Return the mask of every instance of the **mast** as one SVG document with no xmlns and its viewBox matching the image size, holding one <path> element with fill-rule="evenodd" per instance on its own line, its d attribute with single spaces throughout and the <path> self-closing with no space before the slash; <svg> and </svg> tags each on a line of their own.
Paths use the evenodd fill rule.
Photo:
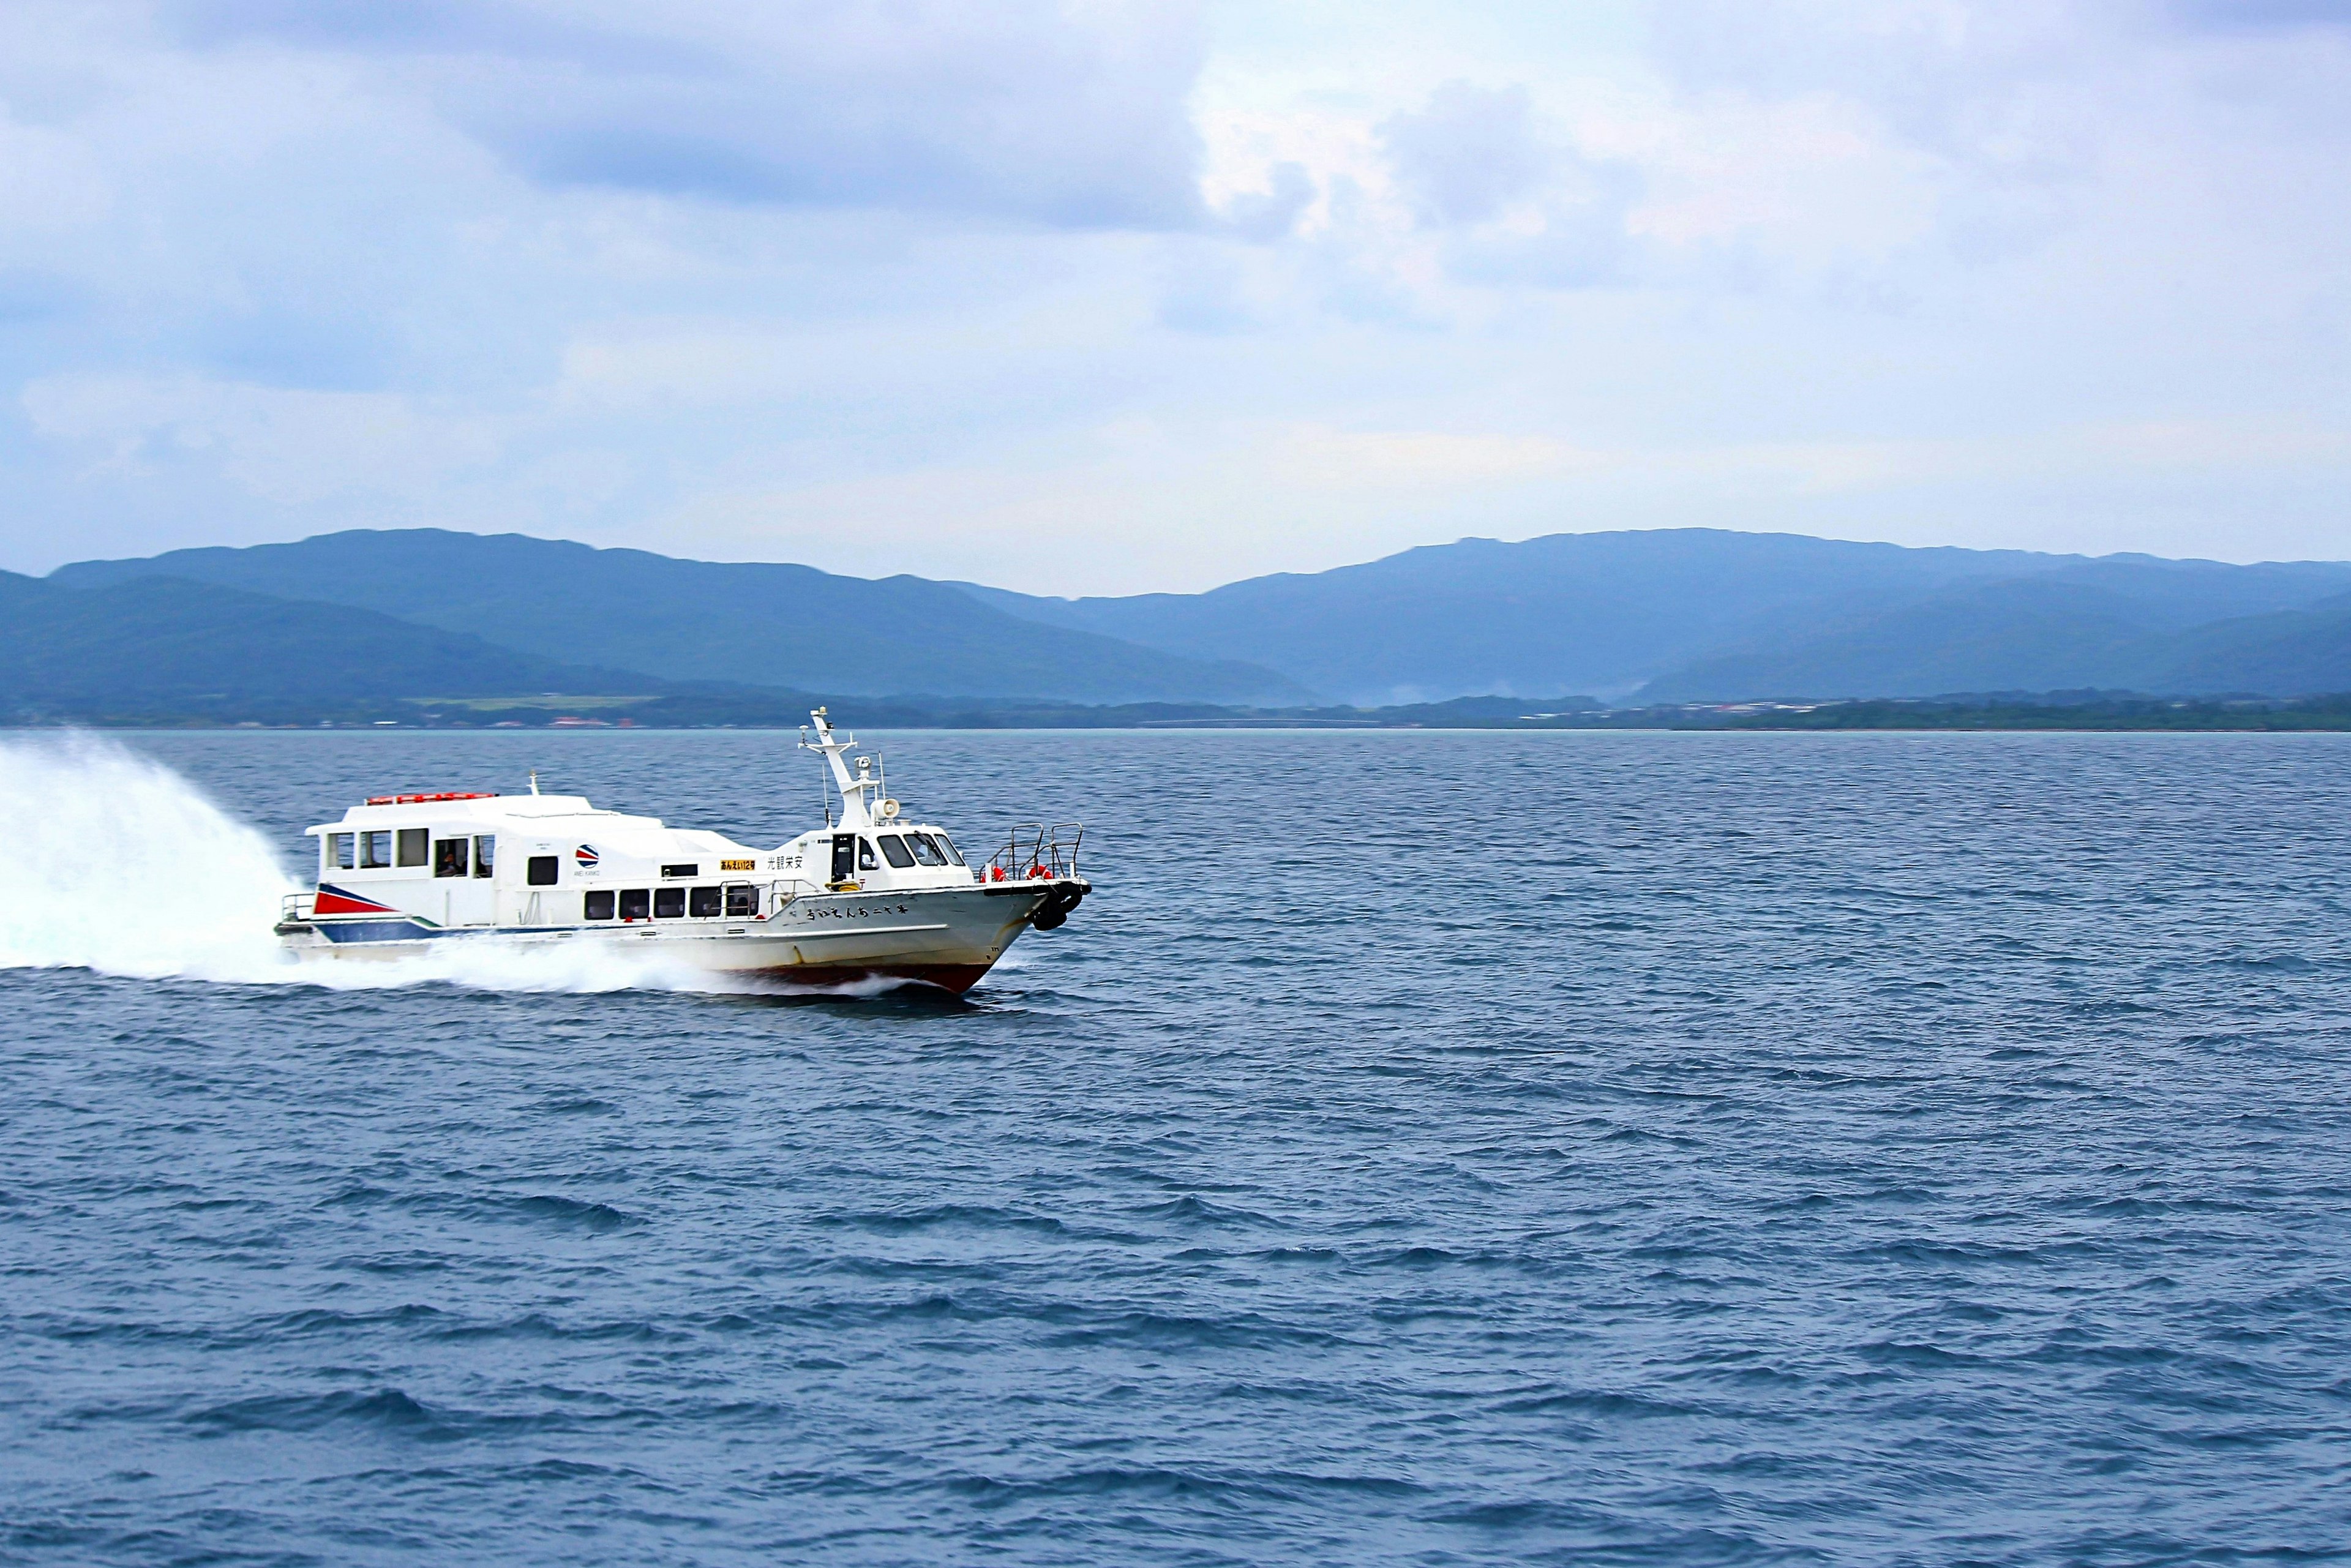
<svg viewBox="0 0 2351 1568">
<path fill-rule="evenodd" d="M 818 738 L 813 743 L 803 737 L 800 747 L 824 754 L 842 801 L 842 819 L 839 826 L 847 829 L 871 828 L 873 824 L 870 799 L 882 788 L 882 780 L 873 773 L 871 758 L 859 758 L 853 774 L 844 757 L 857 746 L 854 735 L 832 731 L 825 706 L 812 710 L 810 716 Z"/>
</svg>

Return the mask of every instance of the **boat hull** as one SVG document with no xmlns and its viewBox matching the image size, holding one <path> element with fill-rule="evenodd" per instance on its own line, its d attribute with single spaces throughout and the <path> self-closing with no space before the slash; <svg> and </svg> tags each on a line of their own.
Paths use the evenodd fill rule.
<svg viewBox="0 0 2351 1568">
<path fill-rule="evenodd" d="M 643 959 L 680 963 L 711 974 L 820 990 L 882 978 L 926 984 L 960 995 L 977 983 L 1037 917 L 1084 886 L 1073 879 L 1044 879 L 939 890 L 827 894 L 796 898 L 766 919 L 659 920 L 553 926 L 439 926 L 419 917 L 319 917 L 288 922 L 278 929 L 287 947 L 307 961 L 391 961 L 449 951 L 449 944 L 486 945 L 520 953 L 565 952 L 568 961 L 605 956 L 617 964 Z"/>
</svg>

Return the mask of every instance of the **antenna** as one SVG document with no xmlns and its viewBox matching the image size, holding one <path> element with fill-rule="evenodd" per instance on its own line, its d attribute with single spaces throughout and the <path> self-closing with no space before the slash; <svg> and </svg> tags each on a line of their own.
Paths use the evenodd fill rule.
<svg viewBox="0 0 2351 1568">
<path fill-rule="evenodd" d="M 534 768 L 529 773 L 530 792 L 535 798 L 540 794 L 538 771 Z"/>
</svg>

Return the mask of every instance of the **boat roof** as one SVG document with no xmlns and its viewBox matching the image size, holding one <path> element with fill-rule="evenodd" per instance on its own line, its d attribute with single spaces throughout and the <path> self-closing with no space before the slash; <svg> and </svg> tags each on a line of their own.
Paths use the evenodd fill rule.
<svg viewBox="0 0 2351 1568">
<path fill-rule="evenodd" d="M 342 819 L 306 828 L 306 835 L 370 829 L 434 826 L 524 831 L 536 827 L 549 832 L 578 833 L 592 831 L 609 838 L 657 832 L 684 837 L 716 847 L 734 844 L 725 835 L 703 830 L 670 829 L 662 819 L 594 808 L 584 795 L 501 794 L 448 791 L 373 797 L 347 810 Z M 863 831 L 942 831 L 912 819 L 869 824 Z M 845 829 L 811 829 L 799 837 L 819 836 Z"/>
<path fill-rule="evenodd" d="M 664 826 L 660 819 L 638 816 L 594 808 L 585 797 L 574 795 L 498 795 L 459 792 L 444 792 L 371 798 L 364 803 L 348 809 L 342 820 L 305 830 L 311 833 L 354 827 L 391 826 L 424 822 L 519 825 L 590 818 L 614 825 L 631 824 L 658 829 Z"/>
</svg>

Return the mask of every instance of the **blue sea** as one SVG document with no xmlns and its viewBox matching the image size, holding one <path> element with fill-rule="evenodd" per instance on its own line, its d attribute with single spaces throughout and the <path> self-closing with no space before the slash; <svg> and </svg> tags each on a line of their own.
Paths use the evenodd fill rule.
<svg viewBox="0 0 2351 1568">
<path fill-rule="evenodd" d="M 2351 1559 L 2351 737 L 2225 736 L 926 732 L 882 737 L 893 791 L 978 852 L 1016 819 L 1082 820 L 1093 898 L 958 1001 L 919 988 L 810 998 L 702 992 L 654 976 L 392 975 L 334 989 L 268 968 L 252 937 L 314 822 L 391 789 L 552 788 L 772 843 L 815 822 L 820 783 L 788 734 L 141 734 L 97 744 L 0 737 L 0 1562 L 43 1564 L 2299 1563 Z"/>
</svg>

